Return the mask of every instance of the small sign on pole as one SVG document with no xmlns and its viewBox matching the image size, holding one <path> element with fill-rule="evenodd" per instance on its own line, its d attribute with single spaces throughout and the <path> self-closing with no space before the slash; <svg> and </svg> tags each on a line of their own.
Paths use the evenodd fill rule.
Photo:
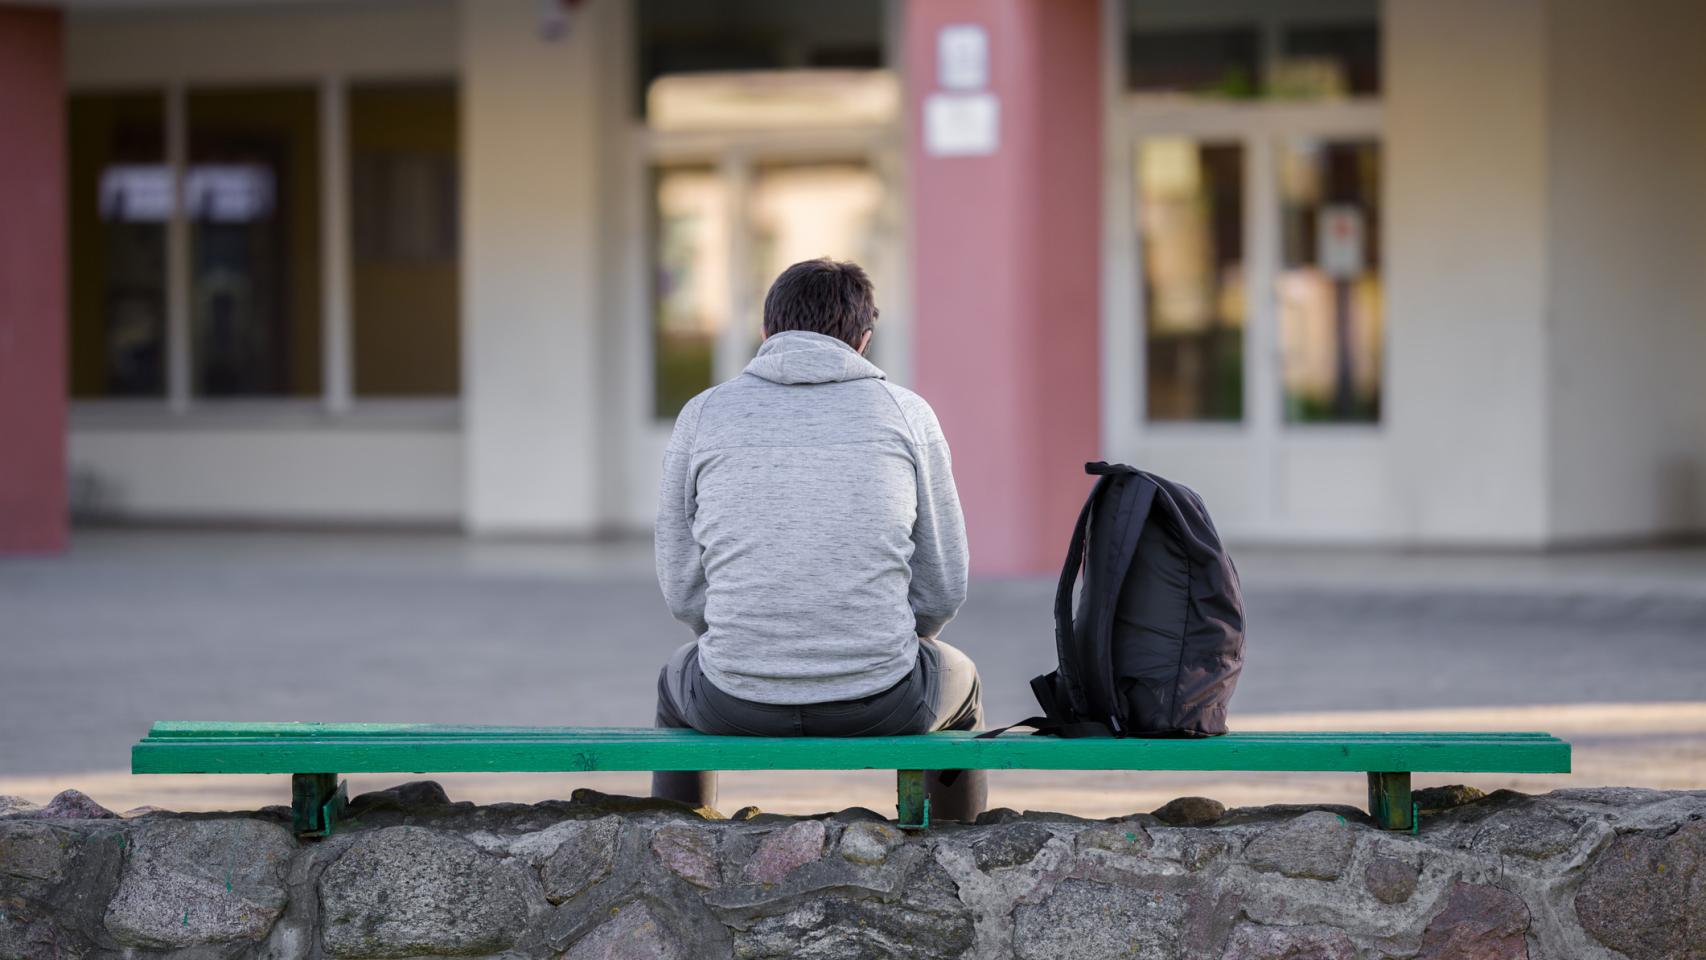
<svg viewBox="0 0 1706 960">
<path fill-rule="evenodd" d="M 1365 238 L 1365 218 L 1361 208 L 1353 204 L 1332 204 L 1321 207 L 1318 218 L 1318 265 L 1323 272 L 1336 279 L 1346 280 L 1358 278 L 1364 271 L 1366 263 Z"/>
</svg>

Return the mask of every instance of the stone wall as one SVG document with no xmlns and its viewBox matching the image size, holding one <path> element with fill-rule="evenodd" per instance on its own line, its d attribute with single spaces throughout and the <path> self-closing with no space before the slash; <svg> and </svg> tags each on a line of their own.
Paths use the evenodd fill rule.
<svg viewBox="0 0 1706 960">
<path fill-rule="evenodd" d="M 1611 788 L 1528 795 L 1450 790 L 1418 794 L 1433 812 L 1417 835 L 1382 833 L 1352 808 L 1224 808 L 1197 798 L 1112 822 L 995 810 L 979 824 L 905 835 L 870 811 L 854 809 L 808 820 L 743 811 L 733 819 L 708 817 L 660 802 L 580 792 L 571 801 L 481 807 L 449 801 L 436 783 L 420 782 L 356 798 L 347 827 L 324 841 L 297 841 L 283 807 L 236 814 L 111 813 L 71 790 L 41 808 L 0 797 L 0 958 L 360 958 L 455 957 L 683 960 L 691 958 L 1181 958 L 1308 960 L 1494 958 L 1681 960 L 1706 958 L 1706 792 L 1670 793 Z"/>
</svg>

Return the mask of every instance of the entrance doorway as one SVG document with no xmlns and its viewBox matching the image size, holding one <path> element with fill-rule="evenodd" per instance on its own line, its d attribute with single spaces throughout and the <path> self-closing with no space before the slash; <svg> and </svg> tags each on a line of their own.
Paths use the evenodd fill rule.
<svg viewBox="0 0 1706 960">
<path fill-rule="evenodd" d="M 1107 237 L 1104 300 L 1104 444 L 1109 454 L 1197 487 L 1231 536 L 1275 539 L 1368 538 L 1384 524 L 1381 410 L 1383 360 L 1382 140 L 1377 12 L 1373 5 L 1195 4 L 1134 0 L 1108 4 Z"/>
</svg>

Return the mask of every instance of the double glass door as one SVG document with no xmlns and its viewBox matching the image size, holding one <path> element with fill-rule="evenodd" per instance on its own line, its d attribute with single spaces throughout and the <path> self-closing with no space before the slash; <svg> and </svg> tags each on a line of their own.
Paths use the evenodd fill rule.
<svg viewBox="0 0 1706 960">
<path fill-rule="evenodd" d="M 652 167 L 650 189 L 652 221 L 652 416 L 667 421 L 696 393 L 739 373 L 760 343 L 763 299 L 772 280 L 791 263 L 818 257 L 853 260 L 866 267 L 877 287 L 881 306 L 893 296 L 893 208 L 884 173 L 872 155 L 853 152 L 801 158 L 731 150 L 714 162 L 661 163 Z M 878 344 L 890 341 L 879 326 Z M 874 359 L 886 359 L 880 346 Z"/>
<path fill-rule="evenodd" d="M 1121 221 L 1111 262 L 1120 265 L 1109 298 L 1106 418 L 1110 451 L 1222 486 L 1221 497 L 1238 504 L 1236 528 L 1284 533 L 1291 483 L 1334 483 L 1297 467 L 1295 452 L 1310 444 L 1333 443 L 1340 457 L 1358 440 L 1377 440 L 1382 413 L 1383 351 L 1382 159 L 1379 104 L 1213 104 L 1133 108 L 1126 114 L 1109 180 Z"/>
</svg>

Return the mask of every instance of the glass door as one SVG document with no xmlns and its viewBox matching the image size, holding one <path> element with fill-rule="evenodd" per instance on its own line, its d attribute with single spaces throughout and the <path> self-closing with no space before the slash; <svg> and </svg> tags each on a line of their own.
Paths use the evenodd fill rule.
<svg viewBox="0 0 1706 960">
<path fill-rule="evenodd" d="M 1373 461 L 1354 447 L 1379 433 L 1383 361 L 1381 159 L 1379 105 L 1354 104 L 1172 106 L 1165 109 L 1137 108 L 1127 113 L 1118 143 L 1123 176 L 1110 176 L 1111 208 L 1127 211 L 1110 251 L 1116 283 L 1106 309 L 1105 414 L 1108 452 L 1198 487 L 1239 535 L 1284 535 L 1295 526 L 1293 505 L 1303 484 L 1322 489 L 1359 482 Z"/>
<path fill-rule="evenodd" d="M 886 251 L 893 232 L 885 214 L 887 190 L 874 162 L 863 157 L 805 159 L 767 158 L 743 151 L 731 151 L 714 163 L 665 164 L 654 167 L 651 186 L 653 251 L 652 328 L 653 417 L 668 422 L 692 396 L 739 373 L 761 342 L 762 302 L 772 280 L 791 263 L 820 256 L 858 261 L 870 271 L 882 301 L 894 291 L 886 281 L 892 272 Z"/>
</svg>

